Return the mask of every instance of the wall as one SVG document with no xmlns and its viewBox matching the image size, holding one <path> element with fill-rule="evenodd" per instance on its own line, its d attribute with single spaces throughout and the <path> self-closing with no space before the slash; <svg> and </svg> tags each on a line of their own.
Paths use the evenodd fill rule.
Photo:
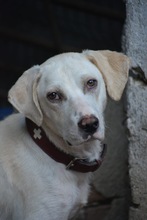
<svg viewBox="0 0 147 220">
<path fill-rule="evenodd" d="M 125 30 L 125 37 L 123 42 L 123 46 L 126 53 L 133 59 L 132 65 L 137 67 L 132 69 L 131 74 L 128 85 L 127 90 L 127 125 L 128 129 L 129 149 L 129 171 L 131 188 L 132 196 L 132 202 L 130 206 L 130 220 L 147 220 L 147 51 L 147 0 L 127 0 L 126 4 L 127 10 L 127 16 Z"/>
</svg>

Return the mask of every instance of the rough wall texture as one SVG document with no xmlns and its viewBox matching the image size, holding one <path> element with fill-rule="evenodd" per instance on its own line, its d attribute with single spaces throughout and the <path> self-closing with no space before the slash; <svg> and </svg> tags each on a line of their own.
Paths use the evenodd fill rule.
<svg viewBox="0 0 147 220">
<path fill-rule="evenodd" d="M 129 134 L 129 170 L 130 180 L 132 195 L 132 205 L 130 208 L 130 220 L 147 220 L 147 79 L 147 28 L 147 0 L 127 0 L 126 5 L 127 11 L 127 15 L 125 31 L 125 38 L 123 44 L 125 52 L 133 59 L 133 65 L 137 66 L 136 70 L 132 69 L 131 76 L 128 84 L 127 91 L 127 112 L 128 118 L 127 123 Z"/>
</svg>

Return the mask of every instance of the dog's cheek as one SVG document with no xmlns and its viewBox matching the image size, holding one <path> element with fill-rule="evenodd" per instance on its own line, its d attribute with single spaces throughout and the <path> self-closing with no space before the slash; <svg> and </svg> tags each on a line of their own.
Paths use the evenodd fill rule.
<svg viewBox="0 0 147 220">
<path fill-rule="evenodd" d="M 63 129 L 60 130 L 62 130 L 61 133 L 62 131 L 62 136 L 65 141 L 70 143 L 71 145 L 75 145 L 80 143 L 83 142 L 83 138 L 80 132 L 79 131 L 78 127 L 76 126 L 72 123 L 67 123 Z"/>
</svg>

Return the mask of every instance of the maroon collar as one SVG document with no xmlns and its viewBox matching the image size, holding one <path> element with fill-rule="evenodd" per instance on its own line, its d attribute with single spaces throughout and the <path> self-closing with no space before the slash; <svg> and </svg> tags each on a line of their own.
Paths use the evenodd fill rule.
<svg viewBox="0 0 147 220">
<path fill-rule="evenodd" d="M 35 123 L 30 120 L 31 119 L 26 118 L 26 123 L 27 129 L 30 135 L 36 144 L 49 156 L 56 161 L 60 163 L 65 164 L 67 170 L 72 170 L 84 173 L 88 172 L 92 172 L 97 170 L 100 166 L 103 160 L 106 148 L 106 146 L 107 145 L 103 144 L 103 149 L 101 154 L 101 158 L 99 160 L 95 160 L 91 162 L 90 162 L 86 159 L 77 158 L 71 155 L 65 153 L 59 149 L 51 142 L 50 142 L 42 128 L 37 126 Z"/>
</svg>

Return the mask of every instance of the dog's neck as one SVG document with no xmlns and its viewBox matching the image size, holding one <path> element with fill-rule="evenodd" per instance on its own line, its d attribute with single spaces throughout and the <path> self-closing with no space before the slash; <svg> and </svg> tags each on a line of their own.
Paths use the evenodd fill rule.
<svg viewBox="0 0 147 220">
<path fill-rule="evenodd" d="M 97 159 L 92 160 L 94 161 L 89 161 L 89 158 L 85 157 L 87 158 L 74 157 L 73 155 L 65 153 L 61 150 L 56 147 L 48 138 L 45 133 L 41 126 L 39 127 L 33 122 L 29 119 L 26 119 L 26 123 L 27 129 L 34 142 L 49 156 L 56 161 L 65 165 L 66 165 L 66 169 L 70 169 L 76 171 L 85 173 L 88 172 L 92 172 L 98 169 L 101 164 L 103 160 L 105 150 L 105 146 L 103 146 L 103 149 L 101 153 L 101 157 L 97 160 Z"/>
</svg>

